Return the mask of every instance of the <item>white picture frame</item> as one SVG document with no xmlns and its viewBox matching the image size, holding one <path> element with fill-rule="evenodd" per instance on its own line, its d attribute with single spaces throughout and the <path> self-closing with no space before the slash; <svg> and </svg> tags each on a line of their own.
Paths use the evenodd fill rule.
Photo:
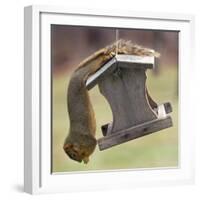
<svg viewBox="0 0 200 200">
<path fill-rule="evenodd" d="M 25 44 L 24 48 L 25 55 L 25 59 L 24 63 L 25 67 L 25 107 L 24 150 L 24 191 L 32 194 L 45 193 L 98 190 L 103 189 L 111 189 L 130 188 L 144 186 L 169 185 L 178 184 L 193 183 L 194 179 L 194 131 L 190 131 L 190 117 L 193 111 L 190 108 L 192 101 L 191 93 L 193 84 L 192 82 L 193 74 L 194 25 L 194 16 L 182 14 L 153 13 L 128 11 L 102 10 L 92 10 L 76 9 L 52 6 L 29 6 L 25 8 Z M 174 30 L 180 31 L 179 44 L 179 111 L 179 143 L 179 167 L 170 169 L 165 168 L 159 169 L 117 171 L 85 173 L 51 174 L 51 159 L 50 108 L 50 91 L 51 87 L 50 80 L 50 24 L 58 24 L 102 26 L 109 27 L 115 24 L 116 27 Z"/>
</svg>

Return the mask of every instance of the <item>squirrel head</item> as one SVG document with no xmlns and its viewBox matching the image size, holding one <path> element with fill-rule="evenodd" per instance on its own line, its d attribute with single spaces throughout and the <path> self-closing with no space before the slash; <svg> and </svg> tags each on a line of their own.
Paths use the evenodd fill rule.
<svg viewBox="0 0 200 200">
<path fill-rule="evenodd" d="M 65 152 L 71 159 L 77 161 L 77 162 L 81 162 L 83 161 L 86 165 L 89 161 L 89 157 L 93 152 L 95 150 L 96 144 L 96 140 L 97 139 L 93 138 L 88 139 L 87 137 L 87 141 L 89 142 L 84 142 L 84 146 L 81 141 L 80 139 L 80 142 L 76 141 L 77 142 L 73 142 L 69 140 L 69 143 L 67 140 L 65 143 L 63 147 L 63 148 Z"/>
</svg>

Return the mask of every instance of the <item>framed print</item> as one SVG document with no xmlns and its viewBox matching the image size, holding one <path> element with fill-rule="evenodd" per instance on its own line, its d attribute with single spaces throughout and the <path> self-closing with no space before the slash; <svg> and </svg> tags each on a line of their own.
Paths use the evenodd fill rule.
<svg viewBox="0 0 200 200">
<path fill-rule="evenodd" d="M 153 13 L 140 13 L 131 11 L 89 10 L 74 9 L 46 6 L 30 6 L 25 8 L 25 110 L 24 153 L 25 163 L 24 181 L 25 191 L 29 193 L 41 193 L 60 192 L 128 188 L 140 186 L 177 184 L 192 183 L 194 178 L 194 131 L 190 131 L 190 117 L 192 113 L 190 106 L 192 102 L 190 93 L 192 86 L 193 67 L 194 23 L 194 16 L 175 14 Z"/>
</svg>

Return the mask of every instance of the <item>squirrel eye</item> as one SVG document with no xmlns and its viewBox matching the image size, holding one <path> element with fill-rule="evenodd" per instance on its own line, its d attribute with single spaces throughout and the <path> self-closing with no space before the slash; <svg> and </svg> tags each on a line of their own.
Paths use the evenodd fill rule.
<svg viewBox="0 0 200 200">
<path fill-rule="evenodd" d="M 71 155 L 73 158 L 76 158 L 76 153 L 72 152 Z"/>
</svg>

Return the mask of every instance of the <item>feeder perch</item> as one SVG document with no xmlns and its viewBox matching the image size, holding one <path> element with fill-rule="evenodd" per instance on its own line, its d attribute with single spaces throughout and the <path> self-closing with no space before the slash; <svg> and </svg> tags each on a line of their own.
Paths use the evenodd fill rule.
<svg viewBox="0 0 200 200">
<path fill-rule="evenodd" d="M 135 139 L 172 126 L 172 118 L 167 114 L 173 111 L 170 103 L 165 103 L 159 106 L 150 96 L 146 87 L 146 69 L 152 69 L 154 65 L 154 57 L 146 56 L 145 57 L 130 55 L 117 55 L 109 61 L 101 68 L 87 79 L 86 86 L 88 90 L 92 88 L 97 84 L 101 93 L 108 101 L 112 111 L 113 117 L 113 122 L 102 126 L 102 132 L 104 137 L 99 139 L 98 140 L 99 149 L 104 150 L 116 145 Z"/>
</svg>

